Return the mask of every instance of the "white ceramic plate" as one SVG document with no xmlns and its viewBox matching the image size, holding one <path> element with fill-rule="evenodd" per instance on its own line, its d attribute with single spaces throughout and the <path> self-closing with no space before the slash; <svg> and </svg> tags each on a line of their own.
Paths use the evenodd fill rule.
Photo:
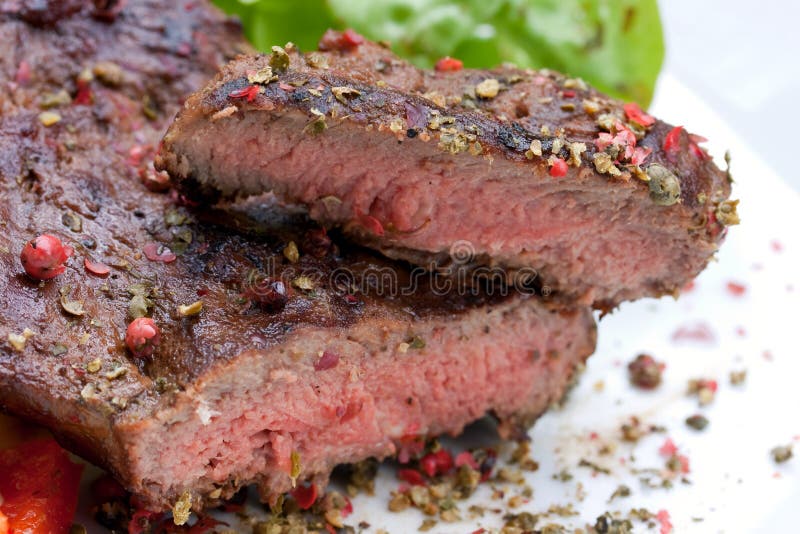
<svg viewBox="0 0 800 534">
<path fill-rule="evenodd" d="M 542 512 L 553 504 L 573 503 L 579 516 L 552 519 L 570 528 L 586 527 L 604 512 L 643 507 L 653 511 L 668 510 L 676 532 L 797 532 L 796 508 L 800 505 L 800 457 L 776 466 L 769 453 L 774 446 L 792 443 L 800 450 L 800 357 L 794 333 L 800 332 L 800 279 L 800 234 L 796 228 L 800 213 L 800 197 L 722 123 L 705 104 L 668 75 L 661 80 L 653 112 L 660 117 L 710 138 L 709 148 L 721 163 L 726 148 L 733 154 L 734 198 L 741 198 L 742 225 L 732 228 L 717 258 L 697 280 L 694 289 L 677 299 L 648 300 L 627 304 L 600 322 L 598 349 L 564 408 L 548 413 L 532 428 L 532 455 L 542 466 L 526 480 L 534 489 L 534 499 L 513 511 Z M 375 497 L 357 497 L 348 524 L 370 523 L 369 533 L 381 528 L 393 533 L 416 531 L 425 517 L 416 509 L 397 514 L 386 511 L 390 491 L 399 485 L 391 469 L 381 468 Z M 672 490 L 644 488 L 630 468 L 664 466 L 658 450 L 668 436 L 690 460 L 689 484 L 677 483 Z M 653 392 L 637 392 L 627 382 L 626 363 L 643 351 L 667 363 L 662 386 Z M 619 426 L 634 414 L 645 424 L 665 425 L 667 433 L 648 436 L 635 445 L 619 444 Z M 697 400 L 686 396 L 687 380 L 694 378 L 716 379 L 720 387 L 713 404 L 699 409 Z M 455 524 L 439 524 L 432 532 L 465 532 L 502 525 L 501 514 L 489 514 L 482 518 Z M 676 330 L 706 327 L 713 339 L 706 341 L 674 340 Z M 685 417 L 702 412 L 711 422 L 705 432 L 694 432 L 684 424 Z M 507 508 L 491 498 L 489 487 L 482 487 L 469 503 Z M 491 443 L 478 426 L 456 442 L 456 447 L 475 442 Z M 611 493 L 623 482 L 633 490 L 632 496 L 607 503 Z M 608 476 L 576 465 L 584 457 L 611 470 Z M 732 370 L 748 370 L 745 385 L 733 387 L 727 378 Z M 745 294 L 736 297 L 726 288 L 729 281 L 746 286 Z M 565 468 L 575 477 L 567 483 L 551 478 Z M 613 455 L 599 455 L 601 446 L 618 444 Z M 578 501 L 579 486 L 586 497 Z"/>
</svg>

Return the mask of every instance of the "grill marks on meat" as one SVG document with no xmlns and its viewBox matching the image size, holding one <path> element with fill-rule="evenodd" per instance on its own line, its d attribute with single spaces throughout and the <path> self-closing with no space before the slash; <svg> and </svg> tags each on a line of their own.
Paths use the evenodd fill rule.
<svg viewBox="0 0 800 534">
<path fill-rule="evenodd" d="M 556 290 L 562 299 L 607 309 L 625 300 L 676 292 L 706 266 L 725 230 L 713 213 L 731 192 L 726 177 L 700 149 L 690 150 L 690 138 L 682 131 L 678 148 L 667 153 L 661 148 L 671 127 L 660 120 L 641 134 L 636 147 L 653 150 L 642 167 L 656 163 L 675 173 L 680 183 L 680 202 L 667 207 L 652 202 L 643 169 L 618 164 L 619 177 L 598 173 L 593 162 L 602 114 L 627 122 L 621 104 L 556 74 L 503 67 L 488 71 L 465 70 L 451 74 L 419 71 L 372 42 L 357 47 L 302 55 L 290 48 L 290 67 L 265 84 L 253 76 L 270 65 L 271 56 L 244 57 L 231 63 L 204 89 L 191 97 L 167 134 L 158 161 L 189 194 L 214 198 L 272 192 L 289 201 L 305 204 L 315 221 L 342 227 L 349 236 L 390 256 L 427 266 L 444 261 L 455 242 L 466 241 L 472 245 L 477 263 L 537 269 L 541 284 Z M 564 178 L 554 178 L 549 174 L 553 156 L 572 162 Z M 577 163 L 568 145 L 581 142 L 587 147 Z M 486 79 L 498 80 L 499 93 L 480 87 Z M 542 156 L 529 152 L 533 141 L 541 143 Z M 584 100 L 592 113 L 584 112 Z"/>
<path fill-rule="evenodd" d="M 2 42 L 0 85 L 0 315 L 0 405 L 11 412 L 43 423 L 73 450 L 110 470 L 151 509 L 166 509 L 188 490 L 195 510 L 234 493 L 239 486 L 255 481 L 267 500 L 289 488 L 292 450 L 302 457 L 301 478 L 323 482 L 334 464 L 395 453 L 395 443 L 408 433 L 424 435 L 452 432 L 489 410 L 509 425 L 527 425 L 562 394 L 575 368 L 594 350 L 594 321 L 587 310 L 553 311 L 525 296 L 470 295 L 443 298 L 423 288 L 413 295 L 341 294 L 329 277 L 343 267 L 355 276 L 391 268 L 402 282 L 411 276 L 409 270 L 375 254 L 329 239 L 303 216 L 274 210 L 274 203 L 258 199 L 225 212 L 192 211 L 180 194 L 149 192 L 141 183 L 168 120 L 188 94 L 234 54 L 247 50 L 237 28 L 204 3 L 128 0 L 122 9 L 99 19 L 90 4 L 43 29 L 11 9 L 0 12 L 0 33 L 17 37 Z M 51 233 L 76 250 L 63 275 L 41 286 L 25 276 L 18 259 L 21 245 L 39 233 Z M 161 328 L 161 344 L 151 360 L 134 360 L 125 349 L 124 335 L 134 294 Z M 263 276 L 286 277 L 286 305 L 265 308 Z M 51 108 L 61 120 L 46 128 L 38 118 L 44 98 L 64 88 L 70 100 Z M 152 244 L 171 247 L 179 256 L 171 263 L 148 260 L 143 249 Z M 82 262 L 87 258 L 113 267 L 107 279 L 86 274 Z M 69 316 L 60 307 L 61 294 L 83 302 L 84 316 Z M 314 290 L 304 290 L 291 284 L 299 272 L 317 273 Z M 180 317 L 177 308 L 202 298 L 204 309 L 198 316 Z M 27 327 L 32 333 L 20 351 L 7 341 L 9 334 L 21 334 Z M 291 264 L 283 251 L 291 240 L 300 248 L 300 261 Z M 416 336 L 426 341 L 423 348 L 405 347 Z M 88 85 L 78 77 L 87 70 L 95 75 Z M 338 356 L 318 365 L 326 350 Z"/>
</svg>

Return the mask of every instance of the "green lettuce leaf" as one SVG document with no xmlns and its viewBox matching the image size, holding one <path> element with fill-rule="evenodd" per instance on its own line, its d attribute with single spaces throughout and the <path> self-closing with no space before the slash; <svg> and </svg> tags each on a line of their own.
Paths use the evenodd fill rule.
<svg viewBox="0 0 800 534">
<path fill-rule="evenodd" d="M 319 38 L 329 28 L 340 28 L 342 24 L 335 20 L 326 0 L 213 0 L 214 4 L 229 14 L 238 16 L 242 22 L 246 36 L 255 47 L 268 53 L 273 45 L 282 45 L 290 41 L 307 50 L 316 49 Z"/>
<path fill-rule="evenodd" d="M 351 27 L 373 40 L 390 40 L 395 51 L 420 66 L 429 67 L 439 58 L 448 55 L 459 58 L 469 67 L 488 67 L 508 61 L 522 67 L 549 68 L 583 78 L 602 91 L 646 106 L 651 100 L 654 86 L 663 61 L 664 49 L 661 24 L 656 0 L 318 0 L 287 2 L 278 0 L 217 0 L 217 4 L 227 11 L 241 16 L 248 36 L 259 49 L 266 50 L 273 44 L 291 40 L 304 48 L 312 48 L 326 27 Z"/>
</svg>

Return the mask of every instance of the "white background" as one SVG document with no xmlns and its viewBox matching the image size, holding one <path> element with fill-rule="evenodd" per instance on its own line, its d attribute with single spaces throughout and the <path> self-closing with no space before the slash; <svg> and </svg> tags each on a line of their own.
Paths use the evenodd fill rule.
<svg viewBox="0 0 800 534">
<path fill-rule="evenodd" d="M 798 167 L 797 131 L 800 112 L 800 2 L 787 0 L 659 0 L 667 46 L 667 59 L 664 72 L 672 75 L 708 103 L 738 136 L 743 140 L 794 189 L 800 191 L 800 173 Z"/>
</svg>

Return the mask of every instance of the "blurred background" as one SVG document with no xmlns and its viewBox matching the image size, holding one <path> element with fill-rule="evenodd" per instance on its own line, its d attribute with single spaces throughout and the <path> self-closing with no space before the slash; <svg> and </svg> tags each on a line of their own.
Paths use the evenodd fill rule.
<svg viewBox="0 0 800 534">
<path fill-rule="evenodd" d="M 663 73 L 673 76 L 699 96 L 722 117 L 731 128 L 758 153 L 765 162 L 796 190 L 800 192 L 800 173 L 795 159 L 796 141 L 792 138 L 800 115 L 800 105 L 794 102 L 794 97 L 800 95 L 800 63 L 795 56 L 800 50 L 800 32 L 796 26 L 800 14 L 800 3 L 776 0 L 758 3 L 742 0 L 662 0 L 660 7 L 667 53 Z M 735 154 L 733 168 L 735 177 Z"/>
</svg>

